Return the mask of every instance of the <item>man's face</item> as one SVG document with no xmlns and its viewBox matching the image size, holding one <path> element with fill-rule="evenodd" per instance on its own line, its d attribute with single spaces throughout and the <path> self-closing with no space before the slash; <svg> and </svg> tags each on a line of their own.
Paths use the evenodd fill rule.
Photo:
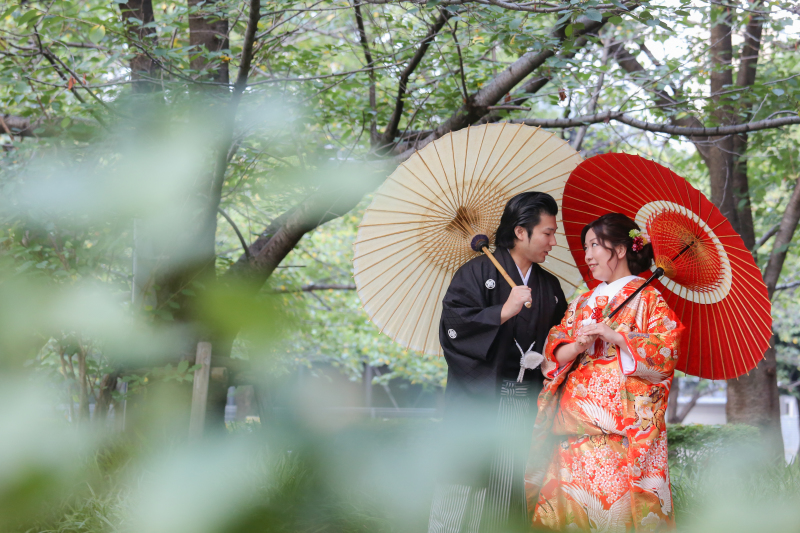
<svg viewBox="0 0 800 533">
<path fill-rule="evenodd" d="M 520 226 L 515 227 L 515 235 L 517 239 L 515 242 L 514 250 L 520 252 L 529 260 L 535 263 L 543 263 L 551 249 L 557 244 L 555 235 L 557 227 L 555 216 L 542 213 L 539 224 L 534 227 L 529 238 L 525 228 Z"/>
</svg>

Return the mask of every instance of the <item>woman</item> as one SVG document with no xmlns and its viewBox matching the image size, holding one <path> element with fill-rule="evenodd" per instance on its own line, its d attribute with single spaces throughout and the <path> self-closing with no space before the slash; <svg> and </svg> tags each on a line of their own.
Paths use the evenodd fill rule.
<svg viewBox="0 0 800 533">
<path fill-rule="evenodd" d="M 683 327 L 656 289 L 647 287 L 606 325 L 602 320 L 645 282 L 638 274 L 648 273 L 653 260 L 652 248 L 640 234 L 638 225 L 624 214 L 606 214 L 582 229 L 586 263 L 595 279 L 603 283 L 571 303 L 561 324 L 551 329 L 545 350 L 542 368 L 546 381 L 540 397 L 534 442 L 526 475 L 526 491 L 534 529 L 617 531 L 650 531 L 674 526 L 667 459 L 667 446 L 664 416 Z"/>
</svg>

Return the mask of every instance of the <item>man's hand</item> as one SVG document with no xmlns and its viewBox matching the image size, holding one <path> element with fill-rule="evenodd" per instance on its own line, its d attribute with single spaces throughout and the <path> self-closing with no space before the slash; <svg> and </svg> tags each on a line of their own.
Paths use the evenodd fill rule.
<svg viewBox="0 0 800 533">
<path fill-rule="evenodd" d="M 531 290 L 530 287 L 524 286 L 517 286 L 512 288 L 511 292 L 501 311 L 501 324 L 505 322 L 519 313 L 526 302 L 532 302 Z"/>
</svg>

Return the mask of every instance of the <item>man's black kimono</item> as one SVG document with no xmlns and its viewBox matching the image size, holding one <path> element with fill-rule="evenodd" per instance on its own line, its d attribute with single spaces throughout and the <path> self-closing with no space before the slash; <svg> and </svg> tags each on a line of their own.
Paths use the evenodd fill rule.
<svg viewBox="0 0 800 533">
<path fill-rule="evenodd" d="M 527 351 L 535 340 L 534 351 L 542 352 L 551 327 L 561 322 L 568 305 L 557 278 L 536 264 L 532 265 L 527 285 L 531 288 L 532 305 L 501 325 L 501 310 L 512 290 L 487 256 L 479 256 L 469 261 L 456 272 L 444 298 L 440 329 L 440 340 L 448 367 L 443 428 L 444 458 L 440 484 L 435 495 L 429 527 L 431 533 L 478 531 L 495 531 L 524 520 L 524 465 L 536 412 L 536 399 L 542 387 L 543 377 L 539 369 L 525 371 L 522 385 L 516 383 L 520 368 L 521 353 L 517 345 Z M 524 283 L 508 250 L 499 248 L 494 255 L 517 285 Z"/>
<path fill-rule="evenodd" d="M 561 321 L 567 309 L 567 302 L 557 278 L 534 263 L 527 284 L 531 288 L 532 304 L 530 309 L 523 307 L 520 313 L 503 324 L 500 323 L 501 310 L 510 295 L 511 288 L 487 256 L 482 255 L 467 262 L 455 274 L 444 298 L 440 329 L 440 340 L 448 366 L 448 376 L 446 392 L 446 409 L 461 409 L 463 404 L 497 399 L 503 379 L 516 380 L 519 372 L 520 353 L 515 341 L 526 351 L 535 340 L 534 350 L 542 353 L 550 328 Z M 520 274 L 508 250 L 499 247 L 494 255 L 516 284 L 522 285 Z M 540 391 L 543 379 L 540 369 L 525 372 L 524 380 Z"/>
</svg>

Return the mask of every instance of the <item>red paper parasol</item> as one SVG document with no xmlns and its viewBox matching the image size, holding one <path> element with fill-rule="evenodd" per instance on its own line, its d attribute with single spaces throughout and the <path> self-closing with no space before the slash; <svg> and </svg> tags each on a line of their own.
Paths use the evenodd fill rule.
<svg viewBox="0 0 800 533">
<path fill-rule="evenodd" d="M 656 266 L 664 269 L 664 277 L 652 282 L 686 327 L 682 343 L 682 356 L 676 368 L 686 373 L 710 379 L 729 379 L 747 373 L 757 365 L 768 347 L 771 334 L 771 306 L 763 280 L 750 252 L 729 222 L 704 195 L 675 173 L 659 164 L 635 155 L 611 153 L 593 157 L 583 162 L 572 172 L 564 190 L 563 217 L 568 244 L 583 277 L 592 288 L 597 285 L 585 263 L 583 245 L 580 240 L 580 232 L 586 224 L 609 212 L 623 213 L 636 221 L 653 246 Z"/>
</svg>

